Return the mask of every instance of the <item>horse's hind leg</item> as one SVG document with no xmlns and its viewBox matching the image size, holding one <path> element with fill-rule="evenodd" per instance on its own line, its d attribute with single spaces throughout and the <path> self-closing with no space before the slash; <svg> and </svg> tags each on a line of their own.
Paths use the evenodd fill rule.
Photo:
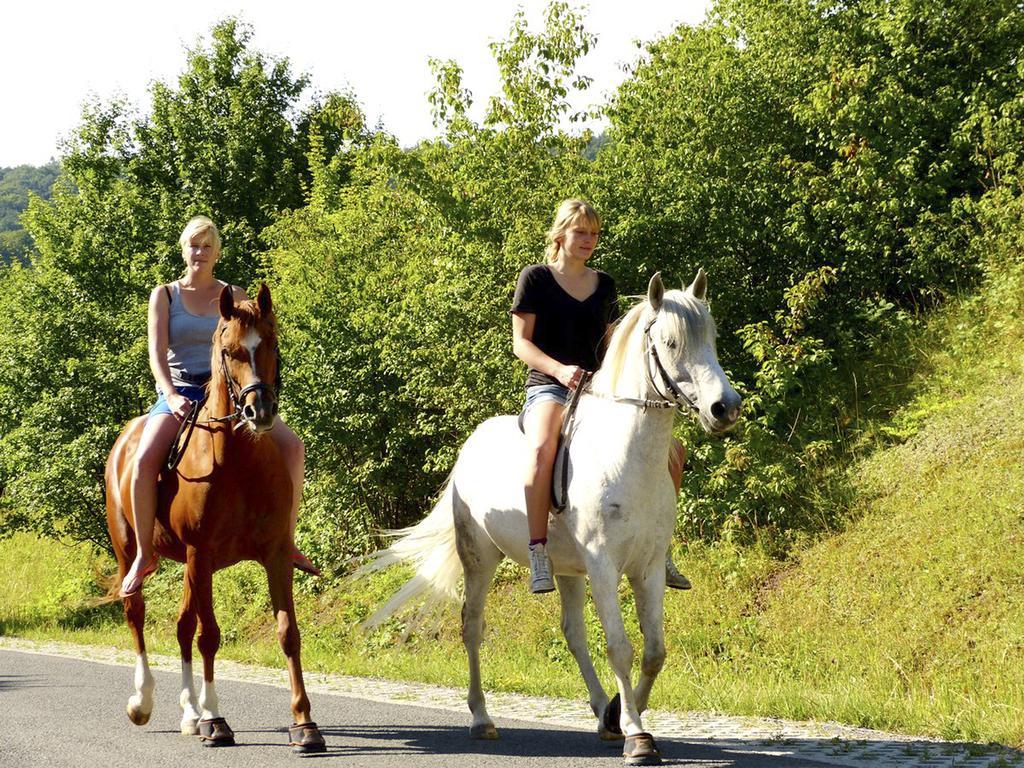
<svg viewBox="0 0 1024 768">
<path fill-rule="evenodd" d="M 588 689 L 590 706 L 599 722 L 598 728 L 599 736 L 602 740 L 621 740 L 622 734 L 606 727 L 602 720 L 609 702 L 607 695 L 594 668 L 587 643 L 583 611 L 586 595 L 585 578 L 577 576 L 556 576 L 562 609 L 561 627 L 569 649 L 575 658 Z M 617 721 L 613 727 L 618 728 Z"/>
<path fill-rule="evenodd" d="M 291 743 L 295 752 L 323 752 L 326 748 L 323 738 L 310 715 L 310 703 L 305 689 L 301 663 L 301 640 L 294 609 L 293 585 L 292 550 L 289 538 L 286 546 L 265 564 L 272 606 L 277 620 L 277 635 L 286 659 L 292 694 L 291 707 L 294 725 L 289 729 Z"/>
<path fill-rule="evenodd" d="M 634 592 L 637 612 L 644 643 L 640 674 L 634 690 L 635 701 L 638 712 L 643 713 L 647 708 L 649 696 L 655 679 L 663 667 L 666 655 L 663 621 L 664 612 L 663 608 L 665 587 L 665 570 L 661 565 L 663 558 L 656 560 L 643 577 L 629 578 Z"/>
<path fill-rule="evenodd" d="M 221 636 L 214 612 L 212 589 L 213 566 L 209 555 L 190 546 L 187 550 L 185 575 L 186 589 L 190 592 L 198 623 L 198 634 L 197 645 L 203 660 L 203 681 L 199 697 L 201 716 L 199 723 L 200 736 L 206 746 L 229 746 L 235 743 L 233 733 L 219 713 L 219 701 L 214 680 L 214 668 L 215 656 L 219 648 Z"/>
<path fill-rule="evenodd" d="M 183 735 L 198 735 L 198 723 L 200 719 L 199 707 L 194 685 L 193 668 L 193 643 L 198 621 L 194 597 L 189 580 L 186 578 L 177 624 L 177 638 L 180 650 L 181 668 L 181 688 L 179 703 L 182 710 L 180 729 Z"/>
<path fill-rule="evenodd" d="M 115 444 L 108 459 L 105 474 L 107 523 L 108 531 L 118 565 L 117 586 L 112 589 L 119 588 L 135 556 L 136 542 L 125 513 L 124 500 L 127 496 L 126 489 L 122 472 L 127 463 L 124 454 L 125 443 L 122 437 Z M 145 725 L 149 720 L 152 712 L 155 681 L 149 667 L 144 634 L 145 616 L 145 603 L 141 591 L 124 599 L 123 608 L 126 621 L 132 636 L 137 655 L 134 676 L 135 691 L 128 701 L 126 711 L 129 718 L 136 725 Z M 111 596 L 117 593 L 112 591 Z"/>
<path fill-rule="evenodd" d="M 140 726 L 148 723 L 154 706 L 155 681 L 149 666 L 144 634 L 145 618 L 145 603 L 143 595 L 141 591 L 123 599 L 123 608 L 126 621 L 132 636 L 137 655 L 133 682 L 135 691 L 129 698 L 126 708 L 127 715 L 133 723 Z M 118 565 L 117 586 L 121 584 L 134 557 L 135 542 L 120 510 L 108 508 L 108 525 Z M 116 503 L 113 490 L 108 486 L 108 505 Z"/>
<path fill-rule="evenodd" d="M 455 493 L 454 512 L 457 551 L 464 570 L 464 598 L 462 608 L 462 637 L 468 658 L 470 679 L 467 700 L 473 718 L 470 735 L 474 739 L 498 739 L 498 733 L 487 711 L 481 680 L 479 651 L 483 636 L 484 624 L 484 611 L 487 592 L 502 554 L 471 516 L 469 509 Z"/>
</svg>

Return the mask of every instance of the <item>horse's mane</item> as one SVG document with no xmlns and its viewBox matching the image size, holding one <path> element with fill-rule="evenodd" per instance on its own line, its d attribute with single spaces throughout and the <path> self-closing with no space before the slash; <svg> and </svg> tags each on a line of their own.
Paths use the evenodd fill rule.
<svg viewBox="0 0 1024 768">
<path fill-rule="evenodd" d="M 615 326 L 601 367 L 595 376 L 593 386 L 595 391 L 607 395 L 614 394 L 631 353 L 631 346 L 640 343 L 635 331 L 651 305 L 643 298 L 628 311 Z M 670 322 L 675 324 L 674 335 L 688 345 L 692 344 L 713 343 L 716 333 L 714 322 L 705 302 L 694 297 L 688 291 L 672 290 L 665 293 L 662 304 L 660 322 Z"/>
</svg>

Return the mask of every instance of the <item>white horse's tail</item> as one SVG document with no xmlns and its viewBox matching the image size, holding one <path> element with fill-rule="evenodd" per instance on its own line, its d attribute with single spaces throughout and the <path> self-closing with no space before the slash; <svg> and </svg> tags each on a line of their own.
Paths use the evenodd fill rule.
<svg viewBox="0 0 1024 768">
<path fill-rule="evenodd" d="M 389 547 L 371 554 L 368 562 L 353 573 L 353 578 L 358 578 L 402 562 L 409 562 L 415 569 L 415 575 L 365 622 L 361 625 L 364 630 L 373 629 L 397 613 L 408 603 L 423 596 L 428 599 L 428 606 L 444 598 L 457 599 L 459 595 L 458 586 L 463 574 L 462 565 L 457 552 L 453 505 L 453 484 L 450 477 L 440 498 L 428 516 L 415 526 L 391 531 L 388 535 L 396 539 Z"/>
</svg>

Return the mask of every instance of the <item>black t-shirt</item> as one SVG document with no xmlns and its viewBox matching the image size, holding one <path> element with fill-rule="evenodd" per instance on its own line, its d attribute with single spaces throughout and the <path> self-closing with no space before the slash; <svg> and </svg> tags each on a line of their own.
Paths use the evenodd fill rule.
<svg viewBox="0 0 1024 768">
<path fill-rule="evenodd" d="M 519 276 L 511 312 L 535 314 L 535 320 L 532 341 L 544 353 L 565 365 L 575 365 L 589 371 L 596 370 L 604 354 L 603 341 L 607 325 L 617 318 L 617 295 L 613 279 L 606 273 L 597 270 L 598 282 L 595 291 L 583 301 L 579 301 L 566 292 L 557 282 L 548 265 L 533 265 L 523 269 Z M 560 384 L 557 379 L 531 368 L 526 383 L 526 387 L 548 384 Z"/>
</svg>

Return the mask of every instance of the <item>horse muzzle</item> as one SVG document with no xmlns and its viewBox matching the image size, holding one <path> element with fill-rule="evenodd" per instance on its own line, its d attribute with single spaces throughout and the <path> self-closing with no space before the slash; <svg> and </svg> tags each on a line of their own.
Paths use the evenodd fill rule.
<svg viewBox="0 0 1024 768">
<path fill-rule="evenodd" d="M 709 414 L 702 413 L 702 423 L 709 432 L 716 435 L 727 433 L 735 427 L 740 418 L 742 401 L 738 394 L 733 391 L 724 394 L 722 398 L 712 403 L 708 410 Z"/>
<path fill-rule="evenodd" d="M 240 411 L 240 420 L 254 432 L 258 434 L 268 431 L 273 427 L 278 411 L 278 404 L 276 398 L 265 396 L 261 393 L 255 393 L 251 401 L 244 404 Z"/>
</svg>

